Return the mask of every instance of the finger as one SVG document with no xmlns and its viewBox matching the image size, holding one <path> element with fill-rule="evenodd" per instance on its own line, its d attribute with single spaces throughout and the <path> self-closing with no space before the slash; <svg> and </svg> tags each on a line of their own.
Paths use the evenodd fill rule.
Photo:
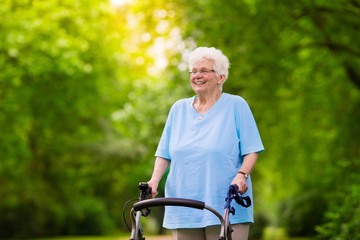
<svg viewBox="0 0 360 240">
<path fill-rule="evenodd" d="M 158 191 L 152 191 L 151 197 L 154 198 L 158 193 Z"/>
<path fill-rule="evenodd" d="M 244 186 L 240 192 L 242 194 L 246 193 L 248 189 L 248 188 L 246 185 L 245 188 Z"/>
</svg>

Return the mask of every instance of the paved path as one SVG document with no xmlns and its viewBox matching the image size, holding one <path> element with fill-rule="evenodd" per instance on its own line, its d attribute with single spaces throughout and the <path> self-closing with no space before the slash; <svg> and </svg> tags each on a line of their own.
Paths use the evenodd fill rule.
<svg viewBox="0 0 360 240">
<path fill-rule="evenodd" d="M 145 235 L 146 240 L 172 240 L 172 236 L 166 235 L 164 236 L 152 236 L 146 237 Z"/>
<path fill-rule="evenodd" d="M 170 235 L 153 236 L 149 236 L 145 235 L 145 239 L 148 240 L 173 240 L 172 236 Z M 129 240 L 128 236 L 127 238 L 122 238 L 118 240 Z"/>
</svg>

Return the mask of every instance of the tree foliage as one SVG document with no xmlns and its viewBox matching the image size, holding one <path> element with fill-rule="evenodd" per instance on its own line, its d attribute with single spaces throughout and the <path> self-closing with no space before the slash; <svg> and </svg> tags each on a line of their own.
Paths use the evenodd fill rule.
<svg viewBox="0 0 360 240">
<path fill-rule="evenodd" d="M 106 129 L 111 107 L 103 108 L 104 104 L 112 106 L 120 98 L 110 89 L 117 87 L 116 76 L 118 66 L 121 62 L 113 51 L 116 40 L 121 37 L 114 27 L 112 14 L 108 4 L 98 1 L 87 2 L 75 1 L 14 1 L 1 2 L 0 84 L 1 114 L 0 118 L 1 134 L 0 154 L 1 158 L 0 173 L 0 208 L 2 213 L 0 219 L 1 237 L 13 237 L 36 236 L 65 233 L 71 234 L 80 233 L 102 233 L 112 220 L 106 205 L 99 198 L 98 190 L 104 183 L 106 177 L 97 177 L 111 165 L 119 165 L 121 159 L 105 164 L 90 156 L 82 153 L 91 142 L 102 142 L 105 137 L 103 133 Z M 65 226 L 70 222 L 75 222 L 72 227 Z M 93 229 L 90 222 L 99 226 Z"/>
</svg>

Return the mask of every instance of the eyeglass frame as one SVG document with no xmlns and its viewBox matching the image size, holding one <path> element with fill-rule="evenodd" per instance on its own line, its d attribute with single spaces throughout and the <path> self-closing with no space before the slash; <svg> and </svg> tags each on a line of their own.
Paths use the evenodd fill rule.
<svg viewBox="0 0 360 240">
<path fill-rule="evenodd" d="M 203 76 L 203 74 L 207 74 L 211 72 L 217 72 L 213 69 L 203 69 L 203 70 L 192 72 L 193 71 L 189 71 L 190 76 L 194 76 L 198 73 Z"/>
</svg>

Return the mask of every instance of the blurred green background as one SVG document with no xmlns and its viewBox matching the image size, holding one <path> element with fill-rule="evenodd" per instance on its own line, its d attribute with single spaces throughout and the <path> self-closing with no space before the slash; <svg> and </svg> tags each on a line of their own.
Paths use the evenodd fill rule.
<svg viewBox="0 0 360 240">
<path fill-rule="evenodd" d="M 282 229 L 283 235 L 316 237 L 320 239 L 360 239 L 360 0 L 227 0 L 127 0 L 1 0 L 0 5 L 0 239 L 35 238 L 72 235 L 104 235 L 118 233 L 126 230 L 122 215 L 124 202 L 138 196 L 137 184 L 151 177 L 155 150 L 170 107 L 176 100 L 194 95 L 190 87 L 186 60 L 188 52 L 199 46 L 214 46 L 220 49 L 229 57 L 231 65 L 229 78 L 223 87 L 225 92 L 241 95 L 248 101 L 257 122 L 266 150 L 260 157 L 252 175 L 254 186 L 255 223 L 252 227 L 251 238 L 260 238 L 275 229 Z M 155 233 L 161 233 L 161 210 L 155 212 L 144 224 Z"/>
</svg>

